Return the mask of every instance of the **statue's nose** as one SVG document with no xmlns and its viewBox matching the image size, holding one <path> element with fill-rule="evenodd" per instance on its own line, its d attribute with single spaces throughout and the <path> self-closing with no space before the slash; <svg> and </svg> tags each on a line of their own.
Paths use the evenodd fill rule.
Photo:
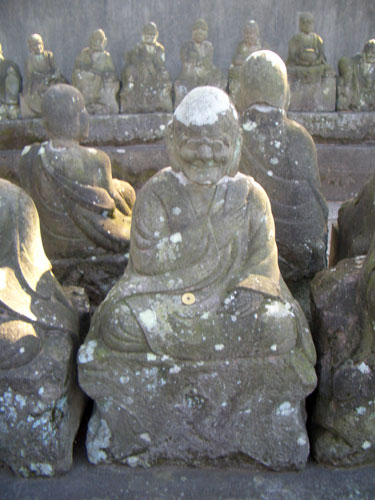
<svg viewBox="0 0 375 500">
<path fill-rule="evenodd" d="M 200 159 L 204 161 L 208 161 L 212 159 L 213 157 L 212 149 L 210 146 L 210 145 L 203 143 L 205 144 L 201 144 L 198 148 L 198 155 Z"/>
</svg>

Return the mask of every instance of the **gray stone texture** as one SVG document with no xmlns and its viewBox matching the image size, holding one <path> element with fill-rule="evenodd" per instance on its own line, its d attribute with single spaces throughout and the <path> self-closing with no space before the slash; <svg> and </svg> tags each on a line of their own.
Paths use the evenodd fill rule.
<svg viewBox="0 0 375 500">
<path fill-rule="evenodd" d="M 336 103 L 336 77 L 330 77 L 322 78 L 320 81 L 312 83 L 301 82 L 300 80 L 293 79 L 289 76 L 290 90 L 290 100 L 289 111 L 299 111 L 324 112 L 335 111 Z"/>
<path fill-rule="evenodd" d="M 15 473 L 26 476 L 35 475 L 49 476 L 68 471 L 72 464 L 72 444 L 79 425 L 85 398 L 77 386 L 75 356 L 79 338 L 79 317 L 51 271 L 51 265 L 43 251 L 37 211 L 31 199 L 24 191 L 4 180 L 0 180 L 0 223 L 2 238 L 0 259 L 0 461 L 10 466 Z"/>
</svg>

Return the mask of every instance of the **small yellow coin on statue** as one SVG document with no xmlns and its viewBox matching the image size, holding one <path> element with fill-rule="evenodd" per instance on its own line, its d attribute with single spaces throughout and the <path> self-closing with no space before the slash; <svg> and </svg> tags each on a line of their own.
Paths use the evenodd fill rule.
<svg viewBox="0 0 375 500">
<path fill-rule="evenodd" d="M 187 305 L 191 305 L 195 303 L 196 299 L 194 294 L 190 292 L 189 292 L 182 294 L 182 299 L 181 299 L 183 304 Z"/>
</svg>

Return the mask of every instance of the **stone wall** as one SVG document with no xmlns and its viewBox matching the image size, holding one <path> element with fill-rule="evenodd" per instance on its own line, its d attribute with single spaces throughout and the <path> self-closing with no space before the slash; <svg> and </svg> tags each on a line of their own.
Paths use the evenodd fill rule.
<svg viewBox="0 0 375 500">
<path fill-rule="evenodd" d="M 122 69 L 124 52 L 131 49 L 139 39 L 143 25 L 149 21 L 155 21 L 159 27 L 160 41 L 166 47 L 166 63 L 174 79 L 181 68 L 179 55 L 181 44 L 191 37 L 191 26 L 198 17 L 205 17 L 209 26 L 209 38 L 215 45 L 215 61 L 223 71 L 227 70 L 236 47 L 242 36 L 243 26 L 247 20 L 253 18 L 258 22 L 262 37 L 267 47 L 286 57 L 288 40 L 298 31 L 298 14 L 307 10 L 315 13 L 316 31 L 323 37 L 329 62 L 336 68 L 338 59 L 342 56 L 350 56 L 362 49 L 365 41 L 374 36 L 375 3 L 371 0 L 347 0 L 343 2 L 339 0 L 230 0 L 30 0 L 8 0 L 1 3 L 1 15 L 0 38 L 6 57 L 15 60 L 23 70 L 27 52 L 26 41 L 30 34 L 39 31 L 45 42 L 46 48 L 54 52 L 56 60 L 66 77 L 70 80 L 75 58 L 81 49 L 88 44 L 88 39 L 91 32 L 99 27 L 104 29 L 108 38 L 108 49 L 111 53 L 118 71 Z"/>
</svg>

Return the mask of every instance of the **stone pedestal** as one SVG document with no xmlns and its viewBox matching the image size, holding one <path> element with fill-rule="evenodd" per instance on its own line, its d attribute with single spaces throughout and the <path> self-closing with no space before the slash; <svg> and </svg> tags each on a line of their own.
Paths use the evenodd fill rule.
<svg viewBox="0 0 375 500">
<path fill-rule="evenodd" d="M 233 464 L 243 461 L 262 464 L 273 469 L 300 469 L 304 467 L 309 453 L 309 444 L 305 426 L 304 398 L 315 388 L 315 372 L 297 348 L 292 354 L 262 358 L 198 362 L 178 361 L 166 356 L 161 357 L 153 354 L 116 354 L 95 340 L 87 343 L 79 352 L 80 384 L 96 402 L 94 414 L 90 421 L 87 439 L 88 458 L 93 464 L 117 462 L 132 466 L 153 464 L 163 460 L 193 464 L 203 464 L 223 461 Z"/>
<path fill-rule="evenodd" d="M 296 79 L 292 79 L 289 75 L 290 93 L 290 100 L 289 111 L 310 111 L 314 112 L 335 111 L 336 101 L 336 77 L 331 77 L 323 78 L 317 82 L 303 82 Z"/>
</svg>

